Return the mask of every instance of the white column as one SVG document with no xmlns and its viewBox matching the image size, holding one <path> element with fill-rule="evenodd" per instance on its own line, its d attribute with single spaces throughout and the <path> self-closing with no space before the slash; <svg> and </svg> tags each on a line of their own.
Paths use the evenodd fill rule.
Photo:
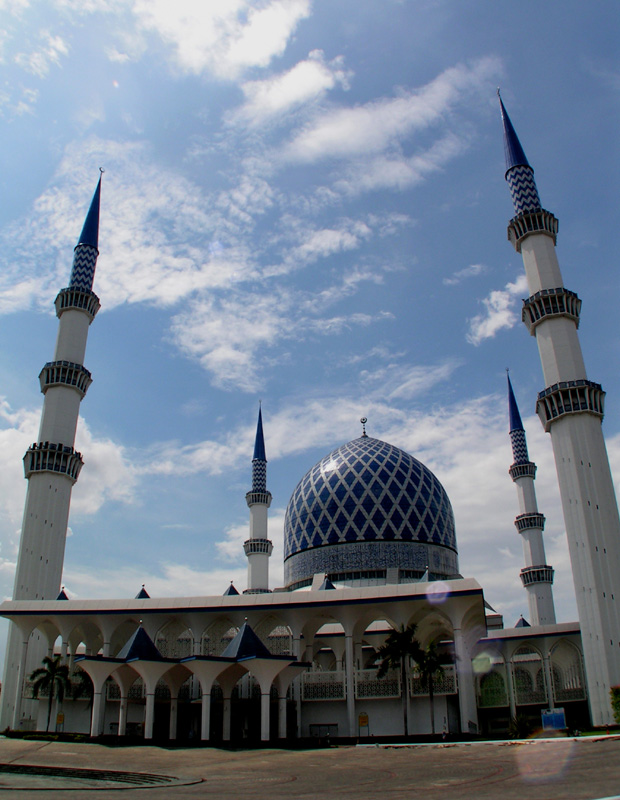
<svg viewBox="0 0 620 800">
<path fill-rule="evenodd" d="M 94 686 L 93 703 L 91 722 L 91 729 L 90 733 L 91 737 L 96 737 L 101 735 L 103 731 L 104 721 L 105 691 L 105 681 L 103 681 Z"/>
<path fill-rule="evenodd" d="M 202 693 L 201 698 L 201 741 L 207 741 L 210 739 L 210 722 L 211 700 L 211 694 L 210 693 Z"/>
<path fill-rule="evenodd" d="M 512 664 L 510 660 L 505 662 L 506 680 L 511 719 L 516 717 L 516 699 L 512 669 Z"/>
<path fill-rule="evenodd" d="M 155 696 L 154 691 L 148 691 L 149 687 L 148 686 L 146 697 L 145 719 L 144 736 L 145 740 L 153 738 L 154 710 L 155 704 Z"/>
<path fill-rule="evenodd" d="M 269 741 L 270 737 L 270 693 L 265 693 L 261 692 L 261 741 Z"/>
<path fill-rule="evenodd" d="M 461 628 L 454 627 L 454 639 L 456 663 L 458 672 L 458 694 L 461 717 L 461 732 L 470 734 L 470 722 L 478 729 L 478 721 L 476 701 L 474 676 L 471 661 L 471 656 Z"/>
<path fill-rule="evenodd" d="M 283 697 L 278 697 L 278 738 L 285 739 L 287 735 L 287 698 L 285 693 Z"/>
<path fill-rule="evenodd" d="M 171 697 L 170 704 L 169 738 L 171 740 L 176 740 L 177 736 L 178 703 L 178 696 Z"/>
<path fill-rule="evenodd" d="M 24 673 L 26 668 L 28 649 L 29 636 L 28 634 L 22 644 L 22 649 L 19 663 L 15 694 L 15 700 L 12 726 L 13 730 L 18 730 L 20 725 L 22 698 L 23 692 Z"/>
<path fill-rule="evenodd" d="M 354 650 L 352 634 L 345 634 L 345 664 L 346 686 L 347 717 L 348 725 L 348 734 L 351 738 L 356 735 L 355 704 L 354 685 Z"/>
<path fill-rule="evenodd" d="M 121 736 L 126 736 L 127 721 L 128 703 L 128 699 L 127 695 L 123 695 L 121 690 L 121 695 L 119 707 L 119 712 L 118 735 Z"/>
<path fill-rule="evenodd" d="M 550 659 L 550 654 L 547 647 L 543 654 L 543 658 L 545 682 L 547 694 L 547 700 L 548 708 L 551 709 L 555 708 L 554 701 L 553 683 Z"/>
<path fill-rule="evenodd" d="M 222 739 L 227 742 L 231 740 L 231 699 L 230 694 L 228 696 L 224 695 L 223 700 L 223 732 Z"/>
</svg>

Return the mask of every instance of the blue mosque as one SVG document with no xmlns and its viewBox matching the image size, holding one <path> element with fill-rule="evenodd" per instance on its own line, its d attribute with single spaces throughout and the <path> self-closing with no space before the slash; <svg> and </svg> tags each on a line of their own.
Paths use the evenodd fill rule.
<svg viewBox="0 0 620 800">
<path fill-rule="evenodd" d="M 46 363 L 40 377 L 44 400 L 39 439 L 28 449 L 24 461 L 28 487 L 13 599 L 2 604 L 0 614 L 11 621 L 2 696 L 1 729 L 35 730 L 44 728 L 48 701 L 34 696 L 30 674 L 45 655 L 58 657 L 73 674 L 83 670 L 92 682 L 92 698 L 67 698 L 56 706 L 56 727 L 95 736 L 139 736 L 157 741 L 272 742 L 328 736 L 332 738 L 503 735 L 518 714 L 538 725 L 552 717 L 568 728 L 611 723 L 609 691 L 620 679 L 620 522 L 601 427 L 605 392 L 587 378 L 577 333 L 581 304 L 575 292 L 564 288 L 556 252 L 557 219 L 542 207 L 533 172 L 500 98 L 508 184 L 515 212 L 508 226 L 508 240 L 522 255 L 530 293 L 523 305 L 523 320 L 538 345 L 545 385 L 538 396 L 537 412 L 553 443 L 580 621 L 557 624 L 553 599 L 554 570 L 544 555 L 544 516 L 538 509 L 535 488 L 536 465 L 530 460 L 523 426 L 509 378 L 508 417 L 514 463 L 507 466 L 517 494 L 515 526 L 523 542 L 522 584 L 528 600 L 529 617 L 506 629 L 476 579 L 460 575 L 453 509 L 440 480 L 416 458 L 393 445 L 368 436 L 362 419 L 362 435 L 327 454 L 300 479 L 287 505 L 284 534 L 284 587 L 270 586 L 269 492 L 265 432 L 259 410 L 248 502 L 247 586 L 241 591 L 231 584 L 220 596 L 155 598 L 143 587 L 133 600 L 69 600 L 61 585 L 71 493 L 83 463 L 74 445 L 79 406 L 92 381 L 83 363 L 89 329 L 100 307 L 92 288 L 97 258 L 101 178 L 76 248 L 70 283 L 56 298 L 59 332 L 53 361 Z M 433 647 L 442 660 L 431 684 L 414 657 L 378 676 L 379 651 L 393 633 L 413 628 L 422 651 Z"/>
<path fill-rule="evenodd" d="M 435 580 L 457 577 L 458 563 L 453 511 L 445 490 L 431 471 L 410 455 L 392 445 L 369 437 L 364 433 L 362 437 L 341 446 L 326 456 L 305 475 L 295 489 L 287 508 L 285 520 L 285 585 L 289 590 L 311 585 L 314 574 L 327 572 L 339 581 L 349 582 L 353 580 L 385 581 L 388 570 L 398 570 L 401 579 L 419 580 L 427 573 Z"/>
</svg>

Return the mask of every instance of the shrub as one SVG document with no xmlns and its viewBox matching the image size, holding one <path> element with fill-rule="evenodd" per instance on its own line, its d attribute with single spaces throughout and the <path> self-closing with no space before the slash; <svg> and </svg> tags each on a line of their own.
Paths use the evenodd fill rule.
<svg viewBox="0 0 620 800">
<path fill-rule="evenodd" d="M 615 721 L 620 724 L 620 685 L 610 687 L 611 703 Z"/>
<path fill-rule="evenodd" d="M 526 738 L 532 733 L 532 725 L 530 720 L 525 714 L 517 714 L 516 716 L 512 717 L 508 728 L 508 734 L 511 739 L 521 739 Z"/>
</svg>

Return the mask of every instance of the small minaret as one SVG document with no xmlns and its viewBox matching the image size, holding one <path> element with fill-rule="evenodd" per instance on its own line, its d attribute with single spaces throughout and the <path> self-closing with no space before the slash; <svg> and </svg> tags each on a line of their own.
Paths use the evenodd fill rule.
<svg viewBox="0 0 620 800">
<path fill-rule="evenodd" d="M 246 501 L 250 511 L 250 524 L 249 539 L 244 542 L 244 550 L 248 560 L 248 587 L 243 593 L 254 594 L 269 592 L 269 561 L 273 548 L 272 542 L 267 538 L 268 532 L 268 511 L 273 497 L 266 487 L 267 467 L 262 420 L 262 411 L 259 406 L 258 419 L 254 451 L 252 462 L 252 488 L 246 495 Z"/>
<path fill-rule="evenodd" d="M 589 700 L 593 725 L 605 725 L 613 721 L 609 689 L 620 682 L 620 519 L 601 425 L 604 409 L 604 393 L 600 385 L 588 379 L 578 336 L 581 302 L 575 292 L 565 289 L 555 249 L 558 229 L 558 220 L 542 207 L 531 168 L 500 98 L 506 159 L 506 180 L 510 187 L 515 213 L 508 226 L 508 239 L 522 256 L 530 294 L 523 304 L 522 318 L 531 335 L 536 337 L 546 387 L 538 395 L 537 412 L 546 432 L 550 433 L 557 471 L 581 630 Z"/>
<path fill-rule="evenodd" d="M 54 600 L 60 592 L 72 488 L 78 478 L 83 463 L 81 454 L 74 449 L 75 436 L 81 402 L 92 381 L 90 373 L 83 365 L 89 327 L 100 307 L 99 299 L 92 290 L 97 257 L 101 180 L 100 176 L 74 255 L 72 271 L 68 287 L 60 291 L 54 302 L 59 324 L 53 360 L 45 364 L 39 376 L 44 402 L 38 437 L 24 455 L 24 470 L 28 483 L 13 594 L 13 600 Z M 30 653 L 18 628 L 12 624 L 9 632 L 3 684 L 0 729 L 19 725 L 21 704 L 21 686 L 27 673 L 39 665 L 48 645 L 34 640 L 37 634 L 31 636 Z"/>
<path fill-rule="evenodd" d="M 532 625 L 536 626 L 554 624 L 556 620 L 552 592 L 554 569 L 546 563 L 543 535 L 545 518 L 538 510 L 534 483 L 536 472 L 536 465 L 529 460 L 525 433 L 509 376 L 507 374 L 510 435 L 514 462 L 508 471 L 516 486 L 520 512 L 515 521 L 515 525 L 522 538 L 525 567 L 521 570 L 520 577 L 528 595 L 529 616 Z"/>
</svg>

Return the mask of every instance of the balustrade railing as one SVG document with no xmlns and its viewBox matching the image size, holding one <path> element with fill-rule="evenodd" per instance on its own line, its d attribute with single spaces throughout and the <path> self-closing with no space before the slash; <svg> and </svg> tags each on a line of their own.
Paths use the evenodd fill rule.
<svg viewBox="0 0 620 800">
<path fill-rule="evenodd" d="M 319 671 L 302 673 L 301 680 L 302 696 L 302 700 L 306 701 L 325 700 L 344 700 L 346 697 L 346 689 L 345 672 L 341 670 L 323 672 Z"/>
<path fill-rule="evenodd" d="M 456 672 L 454 665 L 448 665 L 442 668 L 442 673 L 433 677 L 433 694 L 437 696 L 444 695 L 456 694 L 458 690 Z M 411 697 L 429 695 L 429 687 L 428 682 L 424 682 L 418 672 L 414 672 L 409 678 L 409 691 Z"/>
<path fill-rule="evenodd" d="M 377 669 L 372 669 L 368 670 L 355 670 L 355 697 L 361 699 L 377 699 L 401 697 L 401 680 L 399 670 L 389 670 L 386 675 L 380 678 L 377 677 Z"/>
</svg>

